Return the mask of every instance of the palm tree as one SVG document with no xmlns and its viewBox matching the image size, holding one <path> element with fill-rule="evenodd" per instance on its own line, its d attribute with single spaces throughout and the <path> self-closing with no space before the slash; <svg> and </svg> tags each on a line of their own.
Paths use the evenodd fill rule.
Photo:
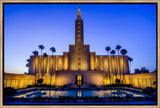
<svg viewBox="0 0 160 108">
<path fill-rule="evenodd" d="M 28 62 L 30 62 L 30 59 L 25 60 Z"/>
<path fill-rule="evenodd" d="M 53 72 L 52 74 L 53 71 L 53 62 L 52 64 L 51 71 L 50 80 L 50 84 L 51 86 L 52 77 Z M 57 51 L 56 50 L 54 47 L 51 47 L 50 50 L 52 52 L 52 56 L 53 58 L 53 53 Z"/>
<path fill-rule="evenodd" d="M 25 60 L 27 61 L 26 67 L 28 67 L 30 66 L 30 59 Z M 29 68 L 28 69 L 29 75 L 30 73 Z"/>
<path fill-rule="evenodd" d="M 39 45 L 39 49 L 41 49 L 41 57 L 42 55 L 42 51 L 45 47 L 43 45 Z"/>
<path fill-rule="evenodd" d="M 111 79 L 110 70 L 109 57 L 109 51 L 111 50 L 109 46 L 108 47 L 107 45 L 106 50 L 108 54 L 108 71 L 109 69 L 108 73 L 109 72 L 110 83 L 111 85 Z"/>
<path fill-rule="evenodd" d="M 115 66 L 114 59 L 115 50 L 111 50 L 111 52 L 110 52 L 113 56 L 113 62 Z M 115 70 L 114 69 L 116 76 L 116 80 L 117 78 L 116 67 L 114 68 Z"/>
<path fill-rule="evenodd" d="M 38 73 L 41 74 L 42 70 L 41 65 L 42 67 L 42 51 L 45 47 L 43 45 L 39 45 L 39 49 L 41 50 L 41 55 L 40 66 L 40 70 L 41 72 Z M 38 74 L 38 78 L 39 80 L 39 76 Z"/>
<path fill-rule="evenodd" d="M 52 53 L 52 57 L 53 55 L 53 53 L 57 51 L 56 50 L 54 47 L 51 47 L 50 50 Z"/>
<path fill-rule="evenodd" d="M 119 50 L 122 48 L 120 47 L 122 46 L 118 45 L 117 44 L 116 49 L 118 52 L 118 56 L 117 69 L 117 73 L 120 73 L 120 79 L 121 81 L 121 76 L 120 65 L 119 60 L 120 62 L 119 57 Z"/>
<path fill-rule="evenodd" d="M 26 67 L 29 67 L 29 63 L 28 64 L 27 62 Z"/>
<path fill-rule="evenodd" d="M 44 63 L 44 59 L 43 61 L 43 68 L 44 66 L 42 73 L 42 80 L 43 78 L 43 77 L 45 73 L 44 68 L 45 70 Z M 46 58 L 48 56 L 47 53 L 43 53 L 43 57 Z M 46 67 L 47 67 L 47 66 L 46 65 Z"/>
<path fill-rule="evenodd" d="M 50 75 L 51 73 L 50 78 L 50 86 L 51 88 L 52 76 L 53 72 L 52 74 L 53 70 L 53 61 L 52 63 L 51 67 L 51 71 Z M 56 50 L 54 47 L 51 47 L 50 50 L 52 52 L 52 56 L 53 58 L 53 53 L 57 51 Z M 49 98 L 50 96 L 50 90 L 49 92 Z M 55 62 L 55 64 L 56 64 L 56 63 Z M 54 69 L 54 71 L 55 71 L 55 70 Z"/>
<path fill-rule="evenodd" d="M 123 78 L 122 83 L 123 85 L 124 75 L 124 56 L 127 52 L 127 50 L 126 49 L 122 49 L 121 52 L 121 53 L 123 56 Z"/>
<path fill-rule="evenodd" d="M 34 50 L 36 51 L 31 52 L 34 54 L 35 58 L 35 85 L 36 83 L 36 56 L 38 56 L 38 51 Z"/>
<path fill-rule="evenodd" d="M 133 58 L 129 57 L 128 58 L 128 59 L 130 63 L 130 74 L 131 72 L 131 63 L 133 60 Z"/>
<path fill-rule="evenodd" d="M 30 59 L 25 60 L 27 61 L 26 67 L 29 67 L 30 61 Z"/>
</svg>

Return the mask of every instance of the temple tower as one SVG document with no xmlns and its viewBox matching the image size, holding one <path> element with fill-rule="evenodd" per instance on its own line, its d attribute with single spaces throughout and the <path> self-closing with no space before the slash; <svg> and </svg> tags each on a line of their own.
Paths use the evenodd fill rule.
<svg viewBox="0 0 160 108">
<path fill-rule="evenodd" d="M 90 65 L 89 58 L 90 58 L 89 55 L 89 45 L 84 45 L 83 34 L 83 20 L 81 18 L 80 6 L 79 6 L 77 14 L 77 19 L 75 21 L 75 45 L 70 45 L 69 50 L 69 70 L 89 70 Z"/>
</svg>

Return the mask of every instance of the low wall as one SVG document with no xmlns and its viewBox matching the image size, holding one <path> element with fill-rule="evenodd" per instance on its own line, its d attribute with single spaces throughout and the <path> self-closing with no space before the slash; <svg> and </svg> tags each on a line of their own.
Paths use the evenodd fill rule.
<svg viewBox="0 0 160 108">
<path fill-rule="evenodd" d="M 52 76 L 52 79 L 51 85 L 62 86 L 65 84 L 74 83 L 75 83 L 75 76 L 78 75 L 83 75 L 83 82 L 91 83 L 97 85 L 105 85 L 110 84 L 110 80 L 109 76 L 107 76 L 103 77 L 103 72 L 95 71 L 88 71 L 80 72 L 82 71 L 77 72 L 65 71 L 61 71 L 63 72 L 58 72 L 57 71 L 56 76 Z M 136 74 L 124 75 L 124 79 L 123 81 L 123 76 L 121 76 L 121 80 L 122 79 L 124 84 L 130 84 L 134 86 L 135 87 L 143 88 L 148 87 L 155 87 L 155 85 L 153 85 L 153 82 L 156 81 L 156 72 L 151 72 L 153 73 L 146 73 Z M 4 76 L 4 87 L 12 87 L 16 89 L 20 88 L 24 88 L 28 85 L 32 85 L 35 84 L 35 77 L 34 75 L 30 75 L 18 74 L 5 73 Z M 46 75 L 47 76 L 43 76 L 44 81 L 43 84 L 50 84 L 50 79 L 51 77 Z M 114 84 L 115 84 L 116 77 L 115 75 L 111 77 L 111 83 Z M 120 79 L 120 76 L 117 76 L 118 79 Z M 122 81 L 121 82 L 122 84 Z"/>
<path fill-rule="evenodd" d="M 4 75 L 4 88 L 7 87 L 12 87 L 16 89 L 23 88 L 27 87 L 27 85 L 34 85 L 35 83 L 35 77 L 36 76 L 32 75 L 18 74 L 6 73 Z M 43 75 L 44 82 L 43 80 L 43 84 L 50 84 L 50 76 L 48 75 L 44 76 Z M 54 75 L 52 76 L 51 85 L 55 84 L 55 77 Z M 39 77 L 36 77 L 36 81 L 38 78 Z"/>
<path fill-rule="evenodd" d="M 132 86 L 142 88 L 149 87 L 153 87 L 156 85 L 153 85 L 154 81 L 156 81 L 156 72 L 151 72 L 153 73 L 147 73 L 135 74 L 125 75 L 125 81 L 123 81 L 127 84 L 132 84 Z"/>
<path fill-rule="evenodd" d="M 21 88 L 23 88 L 27 86 L 28 85 L 36 84 L 35 83 L 35 79 L 34 75 L 31 75 L 19 74 L 5 73 L 4 76 L 4 88 L 7 87 L 12 87 L 16 89 Z"/>
<path fill-rule="evenodd" d="M 124 84 L 130 84 L 135 87 L 141 88 L 150 87 L 155 87 L 155 85 L 153 85 L 154 81 L 156 81 L 156 72 L 151 72 L 153 73 L 146 73 L 134 74 L 124 75 L 124 80 L 123 80 L 123 76 L 122 74 L 121 76 L 121 80 L 122 78 L 121 83 L 122 83 L 122 79 L 123 81 L 123 85 Z M 104 79 L 104 85 L 110 84 L 110 81 L 109 76 L 105 76 Z M 115 76 L 111 76 L 111 84 L 115 84 L 116 76 L 114 75 Z M 120 77 L 118 74 L 117 78 L 120 79 Z"/>
</svg>

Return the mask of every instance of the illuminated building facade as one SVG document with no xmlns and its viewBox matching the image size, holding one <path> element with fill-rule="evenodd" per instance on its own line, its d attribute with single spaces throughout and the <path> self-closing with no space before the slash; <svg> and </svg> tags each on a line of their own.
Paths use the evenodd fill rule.
<svg viewBox="0 0 160 108">
<path fill-rule="evenodd" d="M 77 18 L 75 21 L 75 44 L 73 45 L 69 45 L 69 52 L 63 52 L 63 56 L 56 56 L 58 55 L 44 57 L 42 56 L 31 56 L 30 59 L 29 74 L 31 75 L 35 75 L 35 72 L 38 77 L 42 77 L 49 76 L 52 74 L 54 77 L 54 82 L 52 82 L 56 85 L 61 86 L 65 84 L 74 83 L 78 85 L 82 85 L 85 83 L 89 83 L 99 85 L 103 85 L 105 84 L 104 80 L 105 76 L 111 75 L 112 76 L 117 75 L 119 78 L 120 72 L 121 74 L 122 75 L 129 74 L 128 57 L 126 56 L 116 56 L 98 55 L 97 56 L 95 52 L 90 52 L 89 45 L 85 45 L 84 43 L 83 34 L 83 21 L 81 18 L 80 6 L 77 13 Z"/>
</svg>

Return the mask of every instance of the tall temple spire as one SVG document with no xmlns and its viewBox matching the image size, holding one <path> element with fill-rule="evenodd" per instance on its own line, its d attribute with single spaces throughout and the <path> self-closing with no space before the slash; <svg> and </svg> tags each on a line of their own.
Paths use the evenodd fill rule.
<svg viewBox="0 0 160 108">
<path fill-rule="evenodd" d="M 83 45 L 83 20 L 81 18 L 80 5 L 79 6 L 77 14 L 77 18 L 75 22 L 75 44 L 79 46 Z"/>
<path fill-rule="evenodd" d="M 80 20 L 81 18 L 80 5 L 79 6 L 77 14 L 77 19 Z"/>
<path fill-rule="evenodd" d="M 75 45 L 70 46 L 69 53 L 69 70 L 80 71 L 85 70 L 89 70 L 90 66 L 89 68 L 90 65 L 89 62 L 90 64 L 90 59 L 89 46 L 85 45 L 84 46 L 83 35 L 83 20 L 81 18 L 80 6 L 79 6 L 77 14 L 77 19 L 75 21 Z"/>
</svg>

